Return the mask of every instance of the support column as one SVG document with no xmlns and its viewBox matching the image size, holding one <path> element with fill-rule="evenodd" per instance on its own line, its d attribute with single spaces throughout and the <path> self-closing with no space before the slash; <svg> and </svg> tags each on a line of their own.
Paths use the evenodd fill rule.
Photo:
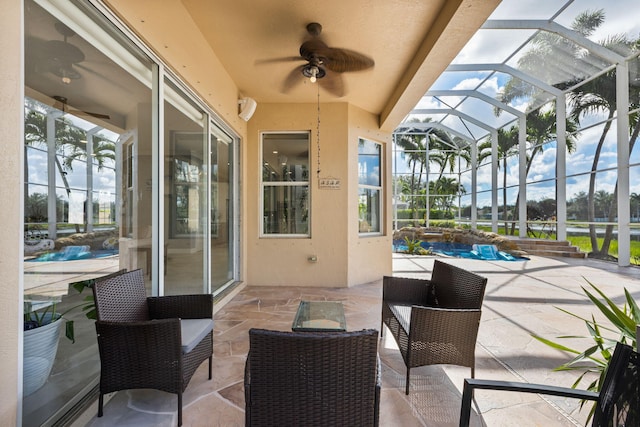
<svg viewBox="0 0 640 427">
<path fill-rule="evenodd" d="M 566 193 L 566 101 L 564 96 L 556 98 L 556 131 L 557 139 L 556 162 L 556 218 L 557 222 L 556 227 L 556 240 L 567 240 L 567 234 L 566 224 L 567 218 Z"/>
<path fill-rule="evenodd" d="M 630 152 L 629 147 L 629 82 L 628 63 L 623 61 L 616 66 L 617 132 L 617 148 L 618 182 L 617 208 L 618 214 L 618 266 L 626 266 L 630 265 L 630 234 L 629 163 Z"/>
<path fill-rule="evenodd" d="M 491 176 L 491 197 L 492 201 L 491 206 L 491 214 L 492 232 L 497 233 L 498 231 L 498 199 L 497 195 L 498 181 L 498 133 L 496 128 L 491 131 L 491 169 L 492 167 Z"/>
<path fill-rule="evenodd" d="M 524 115 L 518 118 L 519 128 L 518 144 L 519 150 L 519 204 L 518 208 L 519 230 L 519 237 L 527 237 L 527 195 L 526 190 L 527 168 L 526 137 L 527 133 L 526 126 L 526 117 Z"/>
<path fill-rule="evenodd" d="M 86 232 L 93 232 L 93 159 L 93 138 L 97 129 L 95 128 L 87 132 L 86 137 L 87 137 L 86 150 L 86 197 L 85 212 Z"/>
<path fill-rule="evenodd" d="M 55 135 L 55 121 L 59 114 L 48 114 L 46 122 L 47 154 L 47 162 L 48 202 L 47 214 L 48 218 L 48 238 L 54 240 L 56 239 L 56 224 L 57 220 L 56 216 L 57 212 L 56 207 L 57 198 L 56 189 L 56 169 L 57 165 Z"/>
<path fill-rule="evenodd" d="M 477 142 L 473 142 L 471 145 L 471 211 L 471 229 L 477 229 L 477 153 L 478 151 L 477 146 Z"/>
</svg>

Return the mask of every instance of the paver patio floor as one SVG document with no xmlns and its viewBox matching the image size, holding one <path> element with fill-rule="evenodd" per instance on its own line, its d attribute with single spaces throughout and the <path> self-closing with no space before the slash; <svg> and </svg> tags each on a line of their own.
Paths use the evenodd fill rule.
<svg viewBox="0 0 640 427">
<path fill-rule="evenodd" d="M 488 277 L 476 352 L 476 378 L 504 379 L 570 386 L 576 378 L 576 373 L 552 372 L 552 368 L 568 360 L 568 355 L 547 347 L 531 337 L 533 333 L 553 339 L 560 335 L 587 335 L 584 323 L 559 311 L 556 305 L 587 317 L 597 312 L 581 289 L 589 281 L 620 302 L 625 287 L 640 301 L 640 267 L 626 267 L 588 259 L 548 258 L 532 256 L 530 260 L 517 262 L 473 260 L 450 258 L 444 260 Z M 248 330 L 253 327 L 288 331 L 300 300 L 331 300 L 344 302 L 348 330 L 371 328 L 380 329 L 381 280 L 345 289 L 289 287 L 246 287 L 215 315 L 213 380 L 207 381 L 206 363 L 197 371 L 184 395 L 183 426 L 244 426 L 243 372 L 248 346 Z M 434 366 L 411 369 L 411 395 L 404 395 L 405 367 L 392 339 L 387 333 L 380 343 L 379 351 L 383 365 L 380 426 L 457 426 L 463 378 L 470 375 L 470 369 L 453 366 Z M 579 401 L 503 392 L 478 391 L 475 400 L 482 416 L 472 415 L 472 426 L 583 426 L 587 410 L 578 411 Z M 117 392 L 105 407 L 104 417 L 78 420 L 77 425 L 100 426 L 174 426 L 176 421 L 176 396 L 149 390 Z M 411 277 L 430 277 L 434 258 L 394 254 L 393 275 Z M 565 340 L 570 347 L 585 348 L 588 340 Z"/>
</svg>

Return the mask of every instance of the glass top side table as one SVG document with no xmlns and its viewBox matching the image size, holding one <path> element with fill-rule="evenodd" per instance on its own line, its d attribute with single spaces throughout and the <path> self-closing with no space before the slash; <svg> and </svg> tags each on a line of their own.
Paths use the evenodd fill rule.
<svg viewBox="0 0 640 427">
<path fill-rule="evenodd" d="M 301 301 L 294 319 L 292 326 L 292 331 L 317 332 L 327 332 L 346 331 L 346 321 L 342 302 L 320 301 Z"/>
</svg>

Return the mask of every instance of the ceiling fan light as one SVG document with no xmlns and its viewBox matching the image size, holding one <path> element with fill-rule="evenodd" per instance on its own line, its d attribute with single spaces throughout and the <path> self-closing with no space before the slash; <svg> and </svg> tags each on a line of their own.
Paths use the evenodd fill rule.
<svg viewBox="0 0 640 427">
<path fill-rule="evenodd" d="M 311 83 L 315 83 L 318 79 L 324 77 L 326 74 L 325 70 L 321 67 L 315 64 L 309 63 L 302 70 L 303 75 L 308 78 L 309 78 Z"/>
</svg>

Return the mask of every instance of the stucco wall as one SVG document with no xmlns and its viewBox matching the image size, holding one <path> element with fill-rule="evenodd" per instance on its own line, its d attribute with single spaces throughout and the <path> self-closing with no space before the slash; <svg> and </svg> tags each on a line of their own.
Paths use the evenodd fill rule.
<svg viewBox="0 0 640 427">
<path fill-rule="evenodd" d="M 358 137 L 363 136 L 383 143 L 390 139 L 390 135 L 370 129 L 377 129 L 377 116 L 344 103 L 321 104 L 320 145 L 320 176 L 340 179 L 340 189 L 320 189 L 318 185 L 317 104 L 273 104 L 259 105 L 248 127 L 248 137 L 245 143 L 246 208 L 247 234 L 244 239 L 247 249 L 247 281 L 248 285 L 345 287 L 380 279 L 383 274 L 391 273 L 391 245 L 389 236 L 362 238 L 358 236 L 357 173 L 357 155 Z M 310 162 L 311 176 L 311 238 L 284 238 L 260 237 L 260 175 L 262 168 L 260 162 L 260 133 L 267 131 L 287 131 L 311 130 Z M 317 262 L 309 262 L 309 256 L 317 256 Z"/>
<path fill-rule="evenodd" d="M 349 179 L 352 184 L 349 188 L 348 205 L 349 214 L 348 267 L 348 283 L 355 284 L 380 280 L 383 275 L 390 275 L 392 271 L 392 245 L 391 198 L 391 149 L 392 135 L 378 129 L 378 117 L 354 106 L 350 106 L 348 110 L 348 138 L 349 142 L 348 163 L 352 166 L 349 172 Z M 383 161 L 381 173 L 383 181 L 382 214 L 383 215 L 382 232 L 380 236 L 360 236 L 358 230 L 358 138 L 363 138 L 382 144 Z"/>
<path fill-rule="evenodd" d="M 23 37 L 22 30 L 22 0 L 10 0 L 4 2 L 0 16 L 0 94 L 0 145 L 3 155 L 2 168 L 0 168 L 0 198 L 2 205 L 0 212 L 0 233 L 2 244 L 0 248 L 0 299 L 3 303 L 0 312 L 0 343 L 0 380 L 2 384 L 0 388 L 0 418 L 2 425 L 10 426 L 16 425 L 19 408 L 18 396 L 21 392 L 20 375 L 22 371 L 20 363 L 22 324 L 21 320 L 22 282 L 22 260 L 21 255 L 23 251 L 21 187 L 23 152 L 23 145 L 18 142 L 23 140 L 22 127 L 15 124 L 23 122 L 22 113 L 23 73 L 21 65 Z"/>
</svg>

